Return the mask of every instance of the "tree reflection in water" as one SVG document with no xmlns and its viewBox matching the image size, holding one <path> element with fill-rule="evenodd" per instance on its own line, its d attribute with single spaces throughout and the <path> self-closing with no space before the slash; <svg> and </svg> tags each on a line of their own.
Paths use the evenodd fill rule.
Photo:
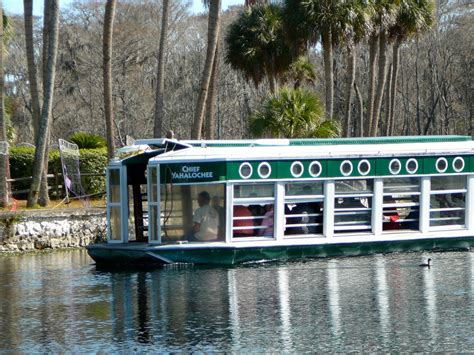
<svg viewBox="0 0 474 355">
<path fill-rule="evenodd" d="M 421 253 L 383 255 L 352 258 L 321 259 L 303 262 L 248 265 L 231 268 L 173 268 L 133 271 L 98 271 L 84 252 L 77 252 L 0 259 L 0 352 L 125 352 L 129 350 L 141 352 L 350 352 L 469 352 L 472 348 L 472 319 L 474 315 L 474 254 L 466 252 L 429 254 L 436 262 L 431 269 L 421 269 L 417 265 L 429 255 Z"/>
</svg>

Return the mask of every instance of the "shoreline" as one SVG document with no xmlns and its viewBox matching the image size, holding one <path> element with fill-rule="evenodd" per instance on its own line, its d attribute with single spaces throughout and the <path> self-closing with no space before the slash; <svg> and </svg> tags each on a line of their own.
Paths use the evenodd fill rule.
<svg viewBox="0 0 474 355">
<path fill-rule="evenodd" d="M 42 210 L 11 212 L 5 212 L 0 215 L 0 255 L 24 254 L 30 252 L 46 251 L 63 249 L 82 248 L 95 242 L 102 237 L 105 237 L 106 227 L 106 208 L 75 209 L 65 208 L 56 210 Z"/>
</svg>

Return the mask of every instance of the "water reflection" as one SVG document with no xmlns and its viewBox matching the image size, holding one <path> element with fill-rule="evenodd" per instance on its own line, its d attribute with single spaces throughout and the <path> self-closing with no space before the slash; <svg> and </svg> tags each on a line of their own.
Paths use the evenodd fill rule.
<svg viewBox="0 0 474 355">
<path fill-rule="evenodd" d="M 443 253 L 430 255 L 435 262 L 431 270 L 417 267 L 424 254 L 396 254 L 385 256 L 327 259 L 306 262 L 273 264 L 227 268 L 192 268 L 126 272 L 98 272 L 84 253 L 74 252 L 30 257 L 0 258 L 0 351 L 37 352 L 157 351 L 174 352 L 461 352 L 474 349 L 472 321 L 474 316 L 473 281 L 474 253 Z"/>
</svg>

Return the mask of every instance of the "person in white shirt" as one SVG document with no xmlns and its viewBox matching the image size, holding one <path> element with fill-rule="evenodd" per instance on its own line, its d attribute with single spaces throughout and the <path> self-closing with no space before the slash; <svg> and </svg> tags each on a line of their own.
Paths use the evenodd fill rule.
<svg viewBox="0 0 474 355">
<path fill-rule="evenodd" d="M 203 191 L 198 194 L 198 201 L 199 207 L 195 210 L 193 218 L 193 226 L 194 236 L 196 240 L 201 241 L 209 241 L 218 239 L 219 217 L 218 212 L 214 208 L 209 205 L 211 199 L 209 194 L 207 191 Z"/>
</svg>

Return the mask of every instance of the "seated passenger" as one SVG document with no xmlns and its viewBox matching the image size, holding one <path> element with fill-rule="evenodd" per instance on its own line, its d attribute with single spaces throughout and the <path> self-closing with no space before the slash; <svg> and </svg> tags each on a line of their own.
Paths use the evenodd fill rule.
<svg viewBox="0 0 474 355">
<path fill-rule="evenodd" d="M 317 203 L 298 203 L 290 212 L 290 214 L 299 215 L 294 217 L 289 217 L 286 224 L 312 224 L 317 223 L 317 216 L 313 215 L 320 213 L 320 209 Z M 316 234 L 320 228 L 317 228 L 317 226 L 313 226 L 301 225 L 303 226 L 291 227 L 288 228 L 287 234 Z"/>
<path fill-rule="evenodd" d="M 199 241 L 206 241 L 215 240 L 218 238 L 219 218 L 218 212 L 214 208 L 209 205 L 210 201 L 210 196 L 207 191 L 203 191 L 198 194 L 198 200 L 199 208 L 196 209 L 193 216 L 193 226 L 194 238 Z"/>
<path fill-rule="evenodd" d="M 249 228 L 238 229 L 233 231 L 233 237 L 242 237 L 251 236 L 255 234 L 253 229 L 254 225 L 253 216 L 249 209 L 247 207 L 240 205 L 235 205 L 233 208 L 233 214 L 234 218 L 233 223 L 233 227 L 247 227 Z M 244 219 L 237 219 L 234 217 L 248 217 Z"/>
<path fill-rule="evenodd" d="M 263 219 L 261 223 L 261 226 L 265 228 L 258 229 L 258 235 L 261 236 L 268 236 L 273 237 L 274 216 L 273 205 L 268 203 L 265 207 L 266 212 Z"/>
<path fill-rule="evenodd" d="M 383 214 L 383 230 L 395 230 L 400 229 L 400 221 L 399 223 L 400 216 L 396 208 L 397 207 L 389 207 L 388 206 L 389 210 L 386 210 Z M 394 199 L 390 198 L 385 201 L 385 203 L 394 204 L 397 202 Z"/>
</svg>

